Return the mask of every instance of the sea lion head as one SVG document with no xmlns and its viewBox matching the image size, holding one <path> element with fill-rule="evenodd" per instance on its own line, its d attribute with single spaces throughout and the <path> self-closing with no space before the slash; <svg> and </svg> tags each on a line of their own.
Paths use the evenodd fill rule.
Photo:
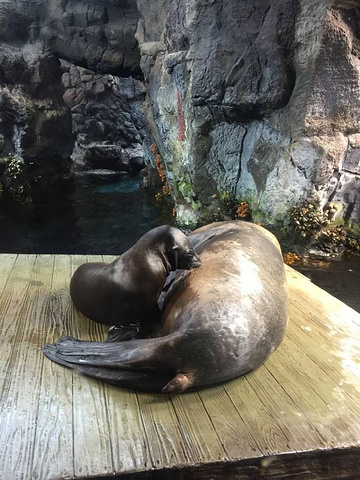
<svg viewBox="0 0 360 480">
<path fill-rule="evenodd" d="M 165 226 L 166 237 L 165 240 L 165 254 L 171 267 L 171 271 L 174 271 L 178 269 L 183 269 L 188 270 L 200 267 L 201 265 L 201 259 L 194 249 L 186 235 L 183 232 L 176 228 L 171 226 Z"/>
</svg>

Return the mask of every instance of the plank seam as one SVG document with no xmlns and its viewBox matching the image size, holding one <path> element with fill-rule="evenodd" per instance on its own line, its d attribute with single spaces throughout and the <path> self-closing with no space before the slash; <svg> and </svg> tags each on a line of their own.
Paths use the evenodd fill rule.
<svg viewBox="0 0 360 480">
<path fill-rule="evenodd" d="M 227 460 L 230 460 L 230 456 L 227 450 L 223 441 L 219 435 L 219 434 L 209 413 L 206 407 L 201 395 L 200 396 L 199 392 L 196 392 L 199 397 L 202 404 L 212 426 L 219 441 L 227 458 Z"/>
<path fill-rule="evenodd" d="M 303 410 L 284 388 L 271 371 L 267 366 L 265 362 L 264 367 L 265 368 L 266 368 L 268 372 L 277 384 L 280 386 L 281 390 L 283 390 L 285 394 L 289 399 L 291 403 L 295 405 L 297 409 L 301 411 Z M 315 430 L 316 432 L 323 441 L 324 442 L 323 447 L 327 446 L 327 442 L 325 438 L 313 425 L 307 415 L 303 412 L 304 417 L 306 418 L 309 430 Z"/>
</svg>

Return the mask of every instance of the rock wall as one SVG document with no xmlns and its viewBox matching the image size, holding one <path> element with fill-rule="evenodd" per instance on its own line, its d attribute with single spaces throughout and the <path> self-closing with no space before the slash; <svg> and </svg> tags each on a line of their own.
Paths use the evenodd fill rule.
<svg viewBox="0 0 360 480">
<path fill-rule="evenodd" d="M 139 66 L 140 57 L 135 35 L 139 15 L 135 1 L 131 0 L 64 0 L 60 2 L 56 0 L 37 0 L 42 6 L 42 13 L 40 13 L 38 34 L 44 41 L 47 47 L 57 56 L 77 65 L 102 73 L 121 76 L 128 75 L 136 76 L 141 74 Z"/>
<path fill-rule="evenodd" d="M 109 74 L 102 74 L 62 61 L 62 82 L 65 88 L 64 99 L 71 111 L 72 117 L 73 132 L 75 136 L 75 146 L 72 157 L 74 161 L 74 171 L 87 171 L 93 169 L 105 169 L 137 173 L 144 165 L 144 154 L 142 146 L 143 140 L 146 134 L 144 117 L 142 107 L 145 95 L 145 89 L 142 82 L 131 77 L 120 77 Z"/>
<path fill-rule="evenodd" d="M 143 94 L 143 88 L 140 82 L 131 78 L 120 79 L 110 74 L 136 77 L 141 74 L 139 63 L 140 58 L 135 35 L 139 14 L 135 3 L 116 0 L 97 0 L 84 2 L 71 0 L 3 0 L 0 6 L 0 197 L 6 192 L 16 201 L 26 203 L 50 185 L 69 174 L 75 138 L 78 146 L 81 135 L 87 146 L 92 140 L 97 141 L 96 128 L 99 138 L 102 127 L 107 134 L 99 142 L 114 143 L 118 154 L 125 144 L 128 164 L 133 163 L 135 171 L 143 160 L 140 147 L 143 134 L 143 120 L 139 105 Z M 68 83 L 75 78 L 69 74 L 64 86 L 61 81 L 63 72 L 60 63 L 60 58 L 71 60 L 79 81 L 77 86 Z M 89 70 L 82 72 L 80 66 L 96 70 L 97 74 Z M 74 136 L 72 132 L 72 118 L 75 126 Z M 92 122 L 86 118 L 93 114 Z M 83 123 L 77 124 L 75 119 L 80 119 Z M 80 97 L 76 93 L 82 90 Z"/>
<path fill-rule="evenodd" d="M 32 17 L 19 10 L 14 2 L 4 2 L 0 6 L 0 40 L 1 44 L 0 55 L 0 193 L 7 192 L 16 201 L 24 203 L 31 201 L 38 191 L 55 183 L 68 172 L 73 143 L 71 130 L 70 115 L 62 99 L 62 93 L 60 63 L 51 53 L 44 50 L 42 42 L 32 42 L 31 33 Z"/>
<path fill-rule="evenodd" d="M 337 205 L 337 215 L 356 223 L 360 221 L 359 183 L 360 33 L 359 23 L 360 13 L 357 2 L 336 1 L 333 6 L 328 0 L 260 0 L 188 1 L 161 0 L 155 9 L 144 0 L 137 0 L 138 8 L 141 14 L 137 34 L 141 55 L 141 64 L 147 87 L 146 113 L 153 134 L 164 161 L 173 193 L 182 207 L 178 208 L 178 218 L 186 222 L 194 221 L 215 203 L 214 197 L 226 192 L 250 203 L 255 220 L 274 222 L 288 218 L 290 208 L 308 199 L 323 206 L 331 200 Z"/>
<path fill-rule="evenodd" d="M 145 135 L 140 107 L 144 93 L 139 80 L 143 75 L 146 85 L 145 112 L 149 131 L 154 139 L 166 170 L 167 182 L 178 205 L 177 211 L 180 222 L 196 222 L 200 217 L 217 211 L 219 198 L 234 198 L 250 202 L 254 221 L 285 222 L 291 208 L 307 200 L 324 207 L 330 202 L 335 205 L 335 216 L 358 224 L 360 220 L 359 184 L 360 134 L 360 8 L 356 0 L 159 0 L 151 3 L 144 0 L 30 0 L 4 0 L 0 8 L 0 94 L 2 107 L 0 133 L 0 172 L 5 188 L 11 187 L 11 171 L 20 179 L 33 169 L 32 182 L 42 177 L 55 178 L 62 168 L 66 170 L 74 140 L 69 129 L 71 108 L 77 152 L 87 153 L 91 165 L 105 152 L 106 161 L 124 164 L 132 157 L 142 162 L 140 145 Z M 61 72 L 59 59 L 64 59 L 71 63 Z"/>
</svg>

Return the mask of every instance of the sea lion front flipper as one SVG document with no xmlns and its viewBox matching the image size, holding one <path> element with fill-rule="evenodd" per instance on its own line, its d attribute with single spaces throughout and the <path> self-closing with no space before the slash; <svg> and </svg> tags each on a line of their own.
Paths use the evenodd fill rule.
<svg viewBox="0 0 360 480">
<path fill-rule="evenodd" d="M 140 328 L 139 324 L 131 324 L 127 325 L 118 325 L 120 326 L 115 325 L 111 327 L 108 331 L 106 342 L 120 342 L 130 340 L 137 338 L 138 334 L 139 334 Z"/>
<path fill-rule="evenodd" d="M 180 393 L 192 386 L 194 378 L 193 374 L 189 374 L 177 373 L 169 383 L 162 389 L 162 393 L 175 394 Z"/>
</svg>

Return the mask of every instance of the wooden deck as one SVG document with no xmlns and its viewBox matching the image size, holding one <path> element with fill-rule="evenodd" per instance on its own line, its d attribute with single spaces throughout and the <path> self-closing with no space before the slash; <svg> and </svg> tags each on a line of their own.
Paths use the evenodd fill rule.
<svg viewBox="0 0 360 480">
<path fill-rule="evenodd" d="M 5 480 L 25 479 L 110 478 L 117 474 L 127 478 L 162 479 L 214 479 L 218 478 L 255 479 L 360 479 L 360 315 L 313 284 L 302 275 L 287 267 L 291 303 L 289 328 L 283 344 L 263 366 L 244 377 L 223 385 L 173 397 L 132 392 L 101 383 L 53 363 L 43 356 L 41 347 L 65 334 L 93 340 L 103 338 L 104 330 L 75 312 L 69 298 L 68 285 L 72 273 L 79 264 L 103 258 L 98 256 L 0 255 L 0 322 L 1 336 L 0 359 L 0 479 Z"/>
</svg>

